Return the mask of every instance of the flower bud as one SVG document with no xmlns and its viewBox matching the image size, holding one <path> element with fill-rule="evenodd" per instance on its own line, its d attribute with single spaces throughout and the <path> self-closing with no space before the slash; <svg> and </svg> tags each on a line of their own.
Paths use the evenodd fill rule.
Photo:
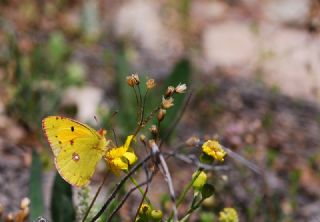
<svg viewBox="0 0 320 222">
<path fill-rule="evenodd" d="M 167 99 L 166 100 L 163 96 L 162 101 L 162 107 L 165 109 L 167 109 L 173 106 L 174 104 L 173 103 L 174 99 L 171 97 Z"/>
<path fill-rule="evenodd" d="M 9 215 L 8 213 L 5 219 L 5 222 L 14 222 L 14 218 L 13 213 L 9 213 Z"/>
<path fill-rule="evenodd" d="M 166 91 L 164 95 L 165 95 L 165 98 L 171 97 L 174 93 L 175 92 L 175 88 L 173 86 L 169 86 Z"/>
<path fill-rule="evenodd" d="M 131 74 L 131 75 L 126 77 L 128 85 L 131 87 L 134 87 L 135 85 L 139 85 L 140 82 L 139 77 L 137 74 Z"/>
<path fill-rule="evenodd" d="M 152 221 L 153 221 L 157 222 L 162 220 L 163 214 L 161 210 L 152 210 L 151 213 L 150 218 L 151 216 Z"/>
<path fill-rule="evenodd" d="M 187 139 L 186 144 L 188 146 L 193 147 L 198 145 L 200 141 L 199 137 L 195 136 L 191 136 L 191 137 Z"/>
<path fill-rule="evenodd" d="M 182 94 L 180 93 L 185 93 L 187 88 L 186 84 L 178 84 L 180 85 L 176 86 L 175 91 L 177 93 Z"/>
<path fill-rule="evenodd" d="M 207 180 L 207 176 L 205 172 L 203 171 L 201 171 L 198 175 L 198 171 L 196 172 L 192 175 L 192 179 L 194 179 L 196 175 L 197 177 L 194 181 L 192 185 L 195 190 L 199 190 L 203 187 Z"/>
<path fill-rule="evenodd" d="M 150 215 L 152 209 L 151 208 L 148 204 L 142 204 L 139 210 L 139 214 L 140 216 L 143 215 Z"/>
<path fill-rule="evenodd" d="M 155 87 L 156 83 L 155 85 L 155 80 L 153 79 L 148 79 L 146 83 L 147 89 L 151 89 Z"/>
<path fill-rule="evenodd" d="M 157 135 L 158 134 L 158 130 L 156 125 L 152 125 L 149 130 L 150 130 L 150 131 L 153 135 Z"/>
<path fill-rule="evenodd" d="M 157 116 L 158 121 L 160 122 L 164 119 L 166 112 L 166 110 L 164 109 L 160 109 Z"/>
<path fill-rule="evenodd" d="M 146 144 L 146 140 L 145 142 L 146 136 L 143 134 L 141 134 L 140 137 L 140 141 L 144 144 Z"/>
<path fill-rule="evenodd" d="M 30 199 L 26 197 L 24 198 L 23 198 L 20 204 L 20 208 L 23 209 L 28 208 L 30 204 Z"/>
</svg>

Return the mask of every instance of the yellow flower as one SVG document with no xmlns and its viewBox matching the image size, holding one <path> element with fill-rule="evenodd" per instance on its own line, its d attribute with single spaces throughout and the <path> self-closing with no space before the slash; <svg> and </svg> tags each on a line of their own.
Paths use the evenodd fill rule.
<svg viewBox="0 0 320 222">
<path fill-rule="evenodd" d="M 202 146 L 202 148 L 203 152 L 217 160 L 221 162 L 223 162 L 225 157 L 226 153 L 218 141 L 214 140 L 207 140 Z"/>
<path fill-rule="evenodd" d="M 237 222 L 239 221 L 237 211 L 233 208 L 224 208 L 219 214 L 219 222 Z"/>
<path fill-rule="evenodd" d="M 130 145 L 133 139 L 133 135 L 129 135 L 131 136 L 128 136 L 124 145 L 119 147 L 108 150 L 105 155 L 104 158 L 106 161 L 111 170 L 117 175 L 119 175 L 121 170 L 128 170 L 129 165 L 131 165 L 136 162 L 137 158 L 137 157 L 133 151 L 131 150 Z"/>
</svg>

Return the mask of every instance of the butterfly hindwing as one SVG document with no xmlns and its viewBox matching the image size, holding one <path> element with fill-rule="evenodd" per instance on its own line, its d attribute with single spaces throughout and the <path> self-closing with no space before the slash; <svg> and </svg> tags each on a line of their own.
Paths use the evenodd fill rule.
<svg viewBox="0 0 320 222">
<path fill-rule="evenodd" d="M 92 143 L 92 140 L 83 138 L 79 138 L 75 140 L 74 145 L 66 145 L 59 154 L 56 158 L 55 161 L 57 169 L 64 179 L 70 183 L 76 186 L 83 186 L 87 184 L 92 176 L 95 170 L 96 166 L 98 162 L 102 157 L 103 153 L 102 151 L 97 149 L 97 145 Z M 89 150 L 88 147 L 92 147 Z"/>
<path fill-rule="evenodd" d="M 57 116 L 51 116 L 43 119 L 43 128 L 44 130 L 55 157 L 55 164 L 58 171 L 63 178 L 72 185 L 79 186 L 83 186 L 88 183 L 95 170 L 97 163 L 102 157 L 105 151 L 105 138 L 96 131 L 88 126 L 68 118 Z"/>
</svg>

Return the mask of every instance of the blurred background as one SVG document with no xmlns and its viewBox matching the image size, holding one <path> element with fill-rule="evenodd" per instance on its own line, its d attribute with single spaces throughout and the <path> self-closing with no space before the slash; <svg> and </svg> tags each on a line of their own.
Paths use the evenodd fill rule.
<svg viewBox="0 0 320 222">
<path fill-rule="evenodd" d="M 217 195 L 202 208 L 192 220 L 197 221 L 212 221 L 211 209 L 221 206 L 231 206 L 237 209 L 242 221 L 320 221 L 320 111 L 319 107 L 320 85 L 320 2 L 316 0 L 195 0 L 160 1 L 134 0 L 127 1 L 93 0 L 84 1 L 68 0 L 0 0 L 0 202 L 6 212 L 17 211 L 22 198 L 30 195 L 45 202 L 44 212 L 48 208 L 54 172 L 52 165 L 51 152 L 44 140 L 41 130 L 41 118 L 51 114 L 61 114 L 73 117 L 81 121 L 96 124 L 93 117 L 97 115 L 102 126 L 110 127 L 110 117 L 115 110 L 120 111 L 116 118 L 118 132 L 122 135 L 132 131 L 135 121 L 132 117 L 134 100 L 126 85 L 125 76 L 137 71 L 142 79 L 155 78 L 160 89 L 168 83 L 186 83 L 194 95 L 174 135 L 174 141 L 186 140 L 191 135 L 218 137 L 222 143 L 256 164 L 263 170 L 262 175 L 257 175 L 238 161 L 228 159 L 227 164 L 232 166 L 231 170 L 213 174 L 210 179 L 216 185 Z M 182 172 L 183 165 L 173 165 L 177 185 L 186 183 L 182 178 L 192 172 Z M 42 165 L 43 175 L 40 185 L 32 180 L 32 175 L 39 175 L 34 164 Z M 44 196 L 38 198 L 31 188 L 41 186 L 44 190 Z M 38 162 L 32 161 L 32 150 L 38 150 Z M 160 96 L 150 98 L 150 103 L 160 102 Z M 175 106 L 177 111 L 183 102 L 182 97 Z"/>
</svg>

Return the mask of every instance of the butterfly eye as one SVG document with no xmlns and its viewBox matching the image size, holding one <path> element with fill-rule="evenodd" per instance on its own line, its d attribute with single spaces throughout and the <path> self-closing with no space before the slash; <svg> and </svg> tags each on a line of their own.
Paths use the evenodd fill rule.
<svg viewBox="0 0 320 222">
<path fill-rule="evenodd" d="M 71 131 L 74 132 L 74 128 L 75 127 L 71 126 Z"/>
</svg>

